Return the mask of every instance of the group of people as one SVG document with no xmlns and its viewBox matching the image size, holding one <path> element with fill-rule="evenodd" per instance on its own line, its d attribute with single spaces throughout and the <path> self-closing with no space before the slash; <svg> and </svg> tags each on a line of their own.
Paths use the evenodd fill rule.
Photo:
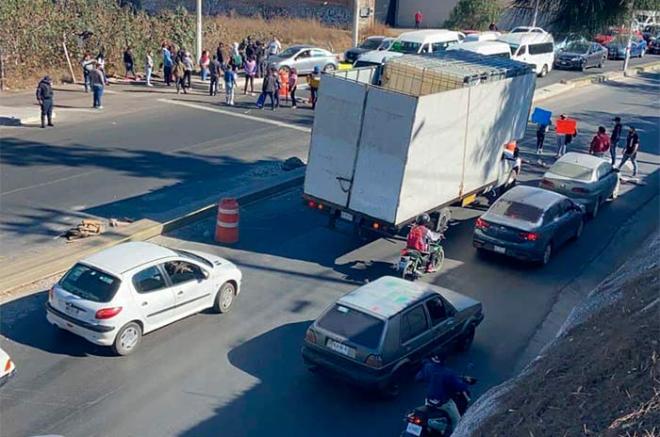
<svg viewBox="0 0 660 437">
<path fill-rule="evenodd" d="M 603 126 L 599 127 L 589 146 L 589 153 L 597 156 L 604 157 L 609 153 L 612 166 L 616 166 L 617 149 L 623 144 L 623 155 L 616 170 L 620 170 L 627 161 L 630 161 L 633 167 L 633 177 L 637 175 L 637 153 L 639 149 L 639 137 L 634 126 L 629 126 L 628 133 L 624 139 L 623 134 L 623 126 L 621 122 L 621 118 L 618 116 L 614 118 L 614 125 L 610 134 L 608 136 L 607 129 Z M 557 133 L 557 148 L 556 157 L 559 158 L 565 154 L 568 146 L 577 134 L 577 130 L 571 134 Z M 537 149 L 537 154 L 542 154 L 546 135 L 549 129 L 549 125 L 545 124 L 538 124 L 536 133 L 537 139 L 536 147 Z M 561 120 L 566 120 L 566 116 L 563 114 L 558 118 Z"/>
</svg>

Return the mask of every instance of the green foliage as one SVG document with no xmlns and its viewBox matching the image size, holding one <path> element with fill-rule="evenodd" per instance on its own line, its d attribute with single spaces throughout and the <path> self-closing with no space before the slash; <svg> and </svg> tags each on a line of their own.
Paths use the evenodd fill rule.
<svg viewBox="0 0 660 437">
<path fill-rule="evenodd" d="M 487 29 L 490 23 L 496 22 L 502 8 L 499 0 L 460 0 L 452 11 L 449 18 L 445 23 L 445 27 L 459 29 L 483 30 Z"/>
</svg>

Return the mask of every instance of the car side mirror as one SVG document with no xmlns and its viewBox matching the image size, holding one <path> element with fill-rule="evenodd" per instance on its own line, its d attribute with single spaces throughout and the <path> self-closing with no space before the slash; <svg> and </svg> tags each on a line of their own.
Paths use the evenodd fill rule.
<svg viewBox="0 0 660 437">
<path fill-rule="evenodd" d="M 197 274 L 198 280 L 205 280 L 209 278 L 210 277 L 210 273 L 204 269 L 202 269 L 200 268 Z"/>
</svg>

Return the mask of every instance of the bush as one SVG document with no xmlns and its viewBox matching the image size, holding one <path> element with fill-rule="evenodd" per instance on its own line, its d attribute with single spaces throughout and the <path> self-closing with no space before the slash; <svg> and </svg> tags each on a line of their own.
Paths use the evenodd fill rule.
<svg viewBox="0 0 660 437">
<path fill-rule="evenodd" d="M 503 8 L 498 0 L 460 0 L 452 11 L 449 18 L 445 23 L 445 27 L 459 29 L 484 30 L 488 28 L 489 24 L 495 22 L 499 16 Z"/>
</svg>

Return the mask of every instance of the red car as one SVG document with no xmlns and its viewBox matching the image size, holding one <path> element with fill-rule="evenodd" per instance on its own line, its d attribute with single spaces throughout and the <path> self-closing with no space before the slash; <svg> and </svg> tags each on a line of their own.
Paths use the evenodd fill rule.
<svg viewBox="0 0 660 437">
<path fill-rule="evenodd" d="M 615 39 L 617 35 L 621 34 L 625 34 L 629 31 L 622 27 L 618 28 L 611 28 L 605 32 L 596 35 L 594 39 L 598 43 L 605 46 L 611 42 Z M 641 38 L 643 36 L 639 30 L 635 30 L 634 33 L 637 36 Z"/>
</svg>

